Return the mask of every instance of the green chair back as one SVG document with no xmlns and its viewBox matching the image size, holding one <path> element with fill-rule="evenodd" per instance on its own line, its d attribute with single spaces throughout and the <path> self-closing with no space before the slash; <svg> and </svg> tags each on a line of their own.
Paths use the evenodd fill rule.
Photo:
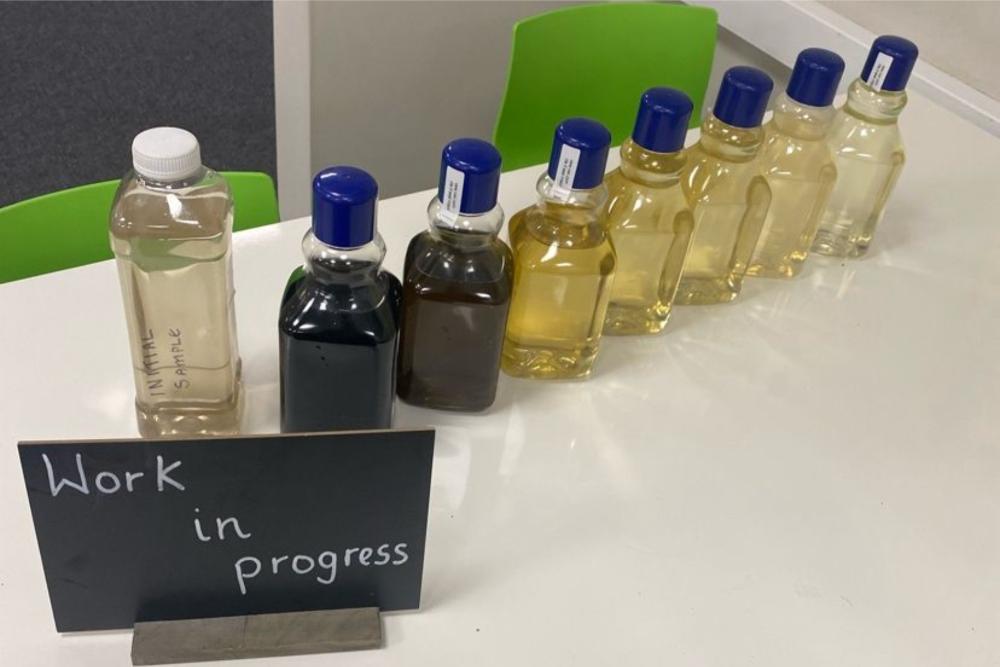
<svg viewBox="0 0 1000 667">
<path fill-rule="evenodd" d="M 505 171 L 548 161 L 555 126 L 566 117 L 585 116 L 599 120 L 611 130 L 614 145 L 621 143 L 632 131 L 641 92 L 652 86 L 669 86 L 686 92 L 694 103 L 691 126 L 697 127 L 711 70 L 716 38 L 716 12 L 710 8 L 654 3 L 614 3 L 569 7 L 529 18 L 515 24 L 507 85 L 494 132 L 494 142 L 501 152 Z"/>
<path fill-rule="evenodd" d="M 108 235 L 108 218 L 118 181 L 104 181 L 47 194 L 0 208 L 0 283 L 105 260 L 112 257 Z M 235 204 L 234 230 L 243 230 L 277 222 L 279 218 L 277 199 L 274 183 L 268 174 L 254 172 L 223 172 L 231 188 Z"/>
</svg>

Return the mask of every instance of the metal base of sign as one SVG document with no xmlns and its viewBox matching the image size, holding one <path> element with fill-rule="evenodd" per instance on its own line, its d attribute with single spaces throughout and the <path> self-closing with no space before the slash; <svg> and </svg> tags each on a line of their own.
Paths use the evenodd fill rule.
<svg viewBox="0 0 1000 667">
<path fill-rule="evenodd" d="M 382 644 L 381 618 L 378 607 L 313 611 L 170 621 L 140 622 L 135 624 L 132 647 L 132 665 L 152 665 L 232 659 L 285 656 L 380 648 Z"/>
</svg>

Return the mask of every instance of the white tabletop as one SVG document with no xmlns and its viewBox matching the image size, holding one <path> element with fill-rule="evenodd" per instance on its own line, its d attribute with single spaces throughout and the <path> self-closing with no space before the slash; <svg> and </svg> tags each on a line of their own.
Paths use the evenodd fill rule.
<svg viewBox="0 0 1000 667">
<path fill-rule="evenodd" d="M 679 308 L 661 337 L 605 339 L 592 380 L 549 383 L 502 378 L 497 404 L 486 415 L 458 415 L 398 405 L 397 426 L 433 426 L 438 429 L 422 611 L 386 616 L 384 651 L 244 662 L 250 665 L 455 666 L 565 665 L 961 666 L 1000 664 L 1000 291 L 1000 141 L 916 95 L 902 118 L 909 160 L 870 257 L 857 262 L 811 259 L 799 280 L 751 280 L 733 305 Z M 59 636 L 54 628 L 15 449 L 18 439 L 135 435 L 126 332 L 114 266 L 108 262 L 0 286 L 0 634 L 0 665 L 129 665 L 130 632 Z M 278 407 L 276 317 L 284 279 L 300 261 L 299 240 L 308 222 L 297 220 L 236 235 L 235 262 L 239 335 L 248 393 L 248 431 L 276 431 Z M 426 226 L 427 191 L 381 202 L 379 225 L 389 247 L 387 267 L 399 273 L 408 238 Z M 504 175 L 500 200 L 510 214 L 533 201 L 537 167 Z"/>
</svg>

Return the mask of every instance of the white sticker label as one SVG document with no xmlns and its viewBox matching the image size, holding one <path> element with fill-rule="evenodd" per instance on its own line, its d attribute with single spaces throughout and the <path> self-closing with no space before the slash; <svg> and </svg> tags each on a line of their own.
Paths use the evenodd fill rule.
<svg viewBox="0 0 1000 667">
<path fill-rule="evenodd" d="M 464 187 L 465 173 L 448 166 L 446 170 L 442 201 L 443 207 L 442 214 L 447 218 L 453 221 L 460 215 Z"/>
<path fill-rule="evenodd" d="M 883 82 L 891 67 L 893 62 L 893 57 L 881 51 L 877 56 L 868 77 L 866 83 L 876 91 L 882 90 Z"/>
<path fill-rule="evenodd" d="M 564 144 L 561 149 L 555 180 L 555 194 L 562 199 L 568 199 L 571 190 L 572 190 L 578 166 L 580 154 L 580 149 Z"/>
</svg>

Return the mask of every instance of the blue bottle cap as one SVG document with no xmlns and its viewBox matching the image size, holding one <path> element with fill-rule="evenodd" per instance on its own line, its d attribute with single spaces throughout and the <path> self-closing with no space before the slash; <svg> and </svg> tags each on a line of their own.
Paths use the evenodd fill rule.
<svg viewBox="0 0 1000 667">
<path fill-rule="evenodd" d="M 443 148 L 439 180 L 438 197 L 448 212 L 455 214 L 479 214 L 493 209 L 496 205 L 501 166 L 501 154 L 491 143 L 476 138 L 460 138 L 449 143 Z"/>
<path fill-rule="evenodd" d="M 375 233 L 375 217 L 378 186 L 373 177 L 364 170 L 349 166 L 326 167 L 315 175 L 313 182 L 312 230 L 316 237 L 325 244 L 341 248 L 356 248 L 371 242 Z"/>
<path fill-rule="evenodd" d="M 918 56 L 918 47 L 912 42 L 900 36 L 884 35 L 879 37 L 873 42 L 860 78 L 876 90 L 899 91 L 904 90 Z"/>
<path fill-rule="evenodd" d="M 599 122 L 586 118 L 571 118 L 564 121 L 556 128 L 548 170 L 548 174 L 555 182 L 557 187 L 564 189 L 590 189 L 596 187 L 603 181 L 611 138 L 609 130 Z"/>
<path fill-rule="evenodd" d="M 657 87 L 646 90 L 642 96 L 632 136 L 633 141 L 649 151 L 667 153 L 678 151 L 683 147 L 689 121 L 693 108 L 693 104 L 689 97 L 681 91 L 665 87 Z"/>
<path fill-rule="evenodd" d="M 725 72 L 712 113 L 720 120 L 735 127 L 748 128 L 760 126 L 774 84 L 769 76 L 759 69 L 747 66 L 738 66 L 731 68 Z"/>
<path fill-rule="evenodd" d="M 845 67 L 843 59 L 834 52 L 819 48 L 807 48 L 798 54 L 786 91 L 787 95 L 801 104 L 817 107 L 825 107 L 832 103 Z"/>
</svg>

